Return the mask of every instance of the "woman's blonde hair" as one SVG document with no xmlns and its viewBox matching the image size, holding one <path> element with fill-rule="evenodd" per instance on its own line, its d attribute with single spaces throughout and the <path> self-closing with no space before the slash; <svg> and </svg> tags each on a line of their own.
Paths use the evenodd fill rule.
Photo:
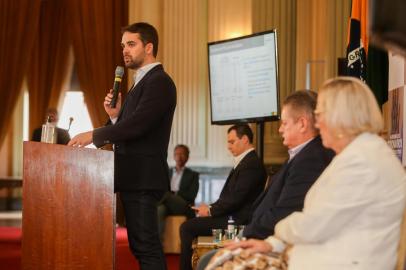
<svg viewBox="0 0 406 270">
<path fill-rule="evenodd" d="M 363 132 L 379 133 L 383 128 L 383 120 L 382 115 L 376 100 L 372 92 L 368 86 L 360 80 L 353 77 L 337 77 L 328 80 L 324 83 L 319 92 L 317 110 L 322 113 L 326 124 L 330 129 L 338 134 L 357 135 Z"/>
</svg>

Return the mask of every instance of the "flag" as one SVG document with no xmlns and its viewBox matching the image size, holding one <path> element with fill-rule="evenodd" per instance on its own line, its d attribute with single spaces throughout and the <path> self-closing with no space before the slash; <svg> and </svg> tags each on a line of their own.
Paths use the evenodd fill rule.
<svg viewBox="0 0 406 270">
<path fill-rule="evenodd" d="M 367 0 L 352 0 L 352 6 L 351 15 L 349 25 L 347 52 L 347 75 L 359 78 L 366 83 L 366 70 L 367 50 L 368 46 L 367 25 Z"/>
<path fill-rule="evenodd" d="M 382 106 L 388 99 L 388 72 L 389 68 L 388 55 L 386 51 L 377 48 L 369 45 L 368 20 L 368 0 L 353 0 L 352 3 L 351 15 L 349 23 L 347 54 L 347 75 L 359 78 L 364 82 L 368 84 L 375 96 L 379 105 Z"/>
</svg>

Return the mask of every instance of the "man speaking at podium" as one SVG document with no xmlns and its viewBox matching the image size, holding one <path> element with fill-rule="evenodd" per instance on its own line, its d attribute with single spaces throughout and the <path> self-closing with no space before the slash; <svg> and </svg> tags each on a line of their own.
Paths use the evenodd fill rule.
<svg viewBox="0 0 406 270">
<path fill-rule="evenodd" d="M 165 72 L 161 64 L 156 59 L 158 48 L 158 35 L 156 30 L 152 25 L 145 23 L 136 23 L 123 28 L 122 43 L 124 61 L 126 67 L 135 70 L 134 83 L 123 104 L 120 93 L 117 98 L 116 108 L 112 108 L 113 90 L 105 96 L 104 107 L 110 119 L 107 125 L 75 136 L 68 145 L 78 147 L 83 147 L 92 143 L 98 147 L 108 143 L 114 143 L 115 161 L 115 191 L 120 193 L 125 215 L 130 249 L 139 262 L 142 270 L 166 269 L 166 264 L 159 236 L 157 223 L 157 203 L 169 188 L 169 182 L 167 158 L 167 152 L 173 116 L 176 105 L 176 88 L 172 80 Z"/>
</svg>

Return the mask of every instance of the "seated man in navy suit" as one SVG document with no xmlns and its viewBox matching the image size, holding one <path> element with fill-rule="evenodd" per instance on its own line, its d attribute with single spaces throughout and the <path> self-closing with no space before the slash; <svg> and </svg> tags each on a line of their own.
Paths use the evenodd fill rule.
<svg viewBox="0 0 406 270">
<path fill-rule="evenodd" d="M 186 145 L 180 144 L 174 148 L 174 159 L 176 163 L 175 167 L 169 170 L 169 178 L 171 179 L 170 186 L 170 191 L 166 192 L 158 205 L 158 222 L 161 238 L 162 239 L 166 216 L 171 215 L 184 215 L 189 218 L 194 217 L 194 211 L 189 207 L 194 204 L 194 203 L 199 187 L 199 173 L 196 172 L 190 169 L 185 166 L 189 157 L 189 149 Z"/>
<path fill-rule="evenodd" d="M 316 106 L 317 94 L 311 91 L 301 90 L 293 93 L 285 99 L 282 109 L 281 120 L 279 131 L 283 139 L 283 144 L 288 147 L 289 158 L 278 172 L 272 177 L 269 185 L 254 203 L 253 206 L 255 210 L 248 225 L 244 229 L 243 236 L 251 238 L 263 239 L 273 234 L 276 223 L 293 212 L 302 210 L 305 196 L 309 189 L 330 162 L 334 155 L 333 151 L 324 148 L 317 130 L 314 125 L 315 121 L 314 111 Z"/>
</svg>

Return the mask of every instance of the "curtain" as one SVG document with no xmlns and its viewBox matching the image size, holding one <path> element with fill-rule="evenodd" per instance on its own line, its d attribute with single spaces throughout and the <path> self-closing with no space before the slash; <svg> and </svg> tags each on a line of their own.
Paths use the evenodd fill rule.
<svg viewBox="0 0 406 270">
<path fill-rule="evenodd" d="M 2 102 L 2 106 L 0 106 L 0 146 L 4 141 L 5 136 L 9 126 L 12 113 L 21 92 L 22 85 L 29 63 L 30 57 L 34 43 L 34 39 L 37 34 L 36 30 L 39 22 L 40 0 L 1 0 L 0 3 L 0 92 L 0 99 Z"/>
<path fill-rule="evenodd" d="M 40 11 L 40 17 L 38 29 L 31 60 L 27 75 L 27 80 L 29 92 L 29 128 L 30 134 L 45 121 L 45 114 L 48 107 L 52 107 L 56 108 L 62 88 L 67 72 L 67 66 L 70 43 L 69 34 L 67 30 L 67 13 L 64 5 L 64 1 L 52 0 L 47 1 L 42 1 Z"/>
<path fill-rule="evenodd" d="M 75 64 L 81 88 L 84 93 L 84 97 L 90 116 L 93 126 L 98 127 L 104 124 L 107 118 L 103 105 L 104 98 L 108 90 L 112 88 L 114 76 L 114 72 L 117 65 L 123 65 L 121 50 L 121 27 L 128 25 L 128 0 L 71 0 L 67 2 L 70 21 L 69 25 L 75 59 Z M 123 80 L 122 84 L 124 88 L 127 82 Z"/>
</svg>

